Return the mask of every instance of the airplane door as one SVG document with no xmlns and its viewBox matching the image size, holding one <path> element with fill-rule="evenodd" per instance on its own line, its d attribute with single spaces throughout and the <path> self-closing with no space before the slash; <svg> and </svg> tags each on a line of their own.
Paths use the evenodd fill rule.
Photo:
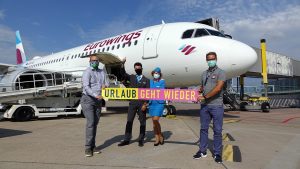
<svg viewBox="0 0 300 169">
<path fill-rule="evenodd" d="M 141 58 L 146 59 L 154 58 L 158 57 L 157 48 L 157 43 L 162 29 L 164 25 L 163 24 L 152 28 L 150 28 L 150 29 L 147 33 L 144 40 L 143 53 L 143 57 Z"/>
</svg>

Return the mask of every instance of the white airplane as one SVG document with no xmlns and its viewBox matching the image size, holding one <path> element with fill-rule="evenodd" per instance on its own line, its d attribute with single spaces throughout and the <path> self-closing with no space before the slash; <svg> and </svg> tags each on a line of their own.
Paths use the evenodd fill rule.
<svg viewBox="0 0 300 169">
<path fill-rule="evenodd" d="M 118 69 L 122 60 L 126 57 L 125 69 L 129 74 L 134 72 L 133 64 L 140 61 L 143 65 L 143 75 L 150 77 L 151 71 L 156 67 L 162 68 L 163 77 L 166 81 L 167 87 L 179 87 L 197 85 L 199 84 L 201 73 L 207 69 L 206 57 L 206 53 L 213 51 L 217 53 L 218 57 L 218 66 L 226 72 L 227 79 L 233 78 L 246 72 L 257 60 L 257 54 L 251 47 L 241 42 L 227 38 L 220 32 L 214 28 L 204 24 L 188 22 L 179 22 L 177 23 L 166 23 L 137 30 L 94 42 L 45 56 L 41 57 L 35 57 L 31 60 L 27 61 L 18 30 L 16 34 L 17 52 L 17 63 L 20 68 L 9 70 L 12 65 L 0 64 L 0 71 L 9 73 L 15 77 L 6 78 L 4 73 L 1 83 L 6 80 L 12 83 L 23 73 L 30 71 L 38 72 L 41 71 L 49 71 L 62 72 L 71 74 L 75 77 L 81 77 L 82 73 L 89 65 L 89 60 L 88 56 L 92 54 L 97 54 L 100 58 L 108 73 L 114 74 L 118 77 Z"/>
</svg>

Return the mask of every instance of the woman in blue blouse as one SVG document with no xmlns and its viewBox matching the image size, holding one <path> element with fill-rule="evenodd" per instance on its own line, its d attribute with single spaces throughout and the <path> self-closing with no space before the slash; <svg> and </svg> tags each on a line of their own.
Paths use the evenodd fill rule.
<svg viewBox="0 0 300 169">
<path fill-rule="evenodd" d="M 152 118 L 153 123 L 153 127 L 155 136 L 155 141 L 154 146 L 158 146 L 159 144 L 163 145 L 164 143 L 164 138 L 161 132 L 161 127 L 159 122 L 159 118 L 162 116 L 164 108 L 165 102 L 164 100 L 150 100 L 149 103 L 149 113 Z M 164 89 L 165 87 L 165 80 L 162 79 L 161 69 L 158 67 L 152 71 L 153 80 L 150 80 L 150 88 L 157 88 Z"/>
</svg>

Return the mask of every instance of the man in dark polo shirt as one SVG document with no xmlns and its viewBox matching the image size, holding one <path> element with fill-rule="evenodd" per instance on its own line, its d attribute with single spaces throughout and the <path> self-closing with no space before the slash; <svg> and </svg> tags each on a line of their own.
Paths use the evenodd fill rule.
<svg viewBox="0 0 300 169">
<path fill-rule="evenodd" d="M 213 128 L 214 134 L 213 138 L 214 158 L 216 163 L 222 163 L 222 130 L 224 109 L 223 106 L 223 92 L 222 90 L 226 79 L 225 72 L 216 65 L 217 61 L 217 54 L 214 52 L 210 52 L 206 54 L 206 60 L 209 66 L 208 70 L 204 71 L 201 77 L 200 83 L 200 87 L 199 92 L 203 94 L 197 99 L 201 102 L 200 119 L 201 125 L 200 134 L 200 138 L 199 151 L 194 155 L 194 159 L 199 159 L 207 156 L 208 140 L 208 134 L 209 124 L 213 118 Z"/>
</svg>

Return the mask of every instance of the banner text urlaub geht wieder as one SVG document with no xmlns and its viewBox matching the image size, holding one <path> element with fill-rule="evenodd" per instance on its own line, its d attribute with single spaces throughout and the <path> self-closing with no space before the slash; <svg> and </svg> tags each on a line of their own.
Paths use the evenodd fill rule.
<svg viewBox="0 0 300 169">
<path fill-rule="evenodd" d="M 199 95 L 198 90 L 182 89 L 160 89 L 140 88 L 106 88 L 102 90 L 102 95 L 104 99 L 128 100 L 162 100 L 175 101 L 184 102 L 197 101 L 198 95 Z"/>
</svg>

